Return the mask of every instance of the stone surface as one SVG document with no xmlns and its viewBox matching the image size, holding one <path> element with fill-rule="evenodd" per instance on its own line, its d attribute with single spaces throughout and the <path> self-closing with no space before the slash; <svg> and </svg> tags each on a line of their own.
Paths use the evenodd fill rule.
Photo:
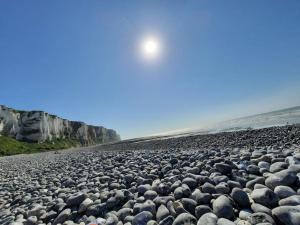
<svg viewBox="0 0 300 225">
<path fill-rule="evenodd" d="M 231 219 L 233 216 L 233 208 L 229 199 L 225 196 L 221 195 L 213 202 L 213 212 L 220 218 L 224 218 Z"/>
<path fill-rule="evenodd" d="M 239 188 L 234 188 L 231 193 L 231 196 L 234 201 L 238 204 L 240 208 L 249 208 L 250 204 L 250 201 L 247 193 L 241 189 Z"/>
<path fill-rule="evenodd" d="M 197 219 L 198 217 L 198 219 L 203 215 L 207 213 L 212 212 L 212 210 L 209 206 L 205 205 L 200 205 L 196 207 L 195 210 L 195 215 Z"/>
<path fill-rule="evenodd" d="M 164 219 L 170 215 L 170 213 L 166 206 L 164 205 L 160 205 L 158 209 L 157 208 L 156 218 L 158 222 L 159 222 Z"/>
<path fill-rule="evenodd" d="M 130 225 L 134 224 L 161 225 L 183 224 L 224 225 L 270 225 L 297 224 L 299 217 L 299 205 L 300 187 L 298 161 L 300 149 L 300 127 L 287 126 L 229 133 L 188 136 L 158 140 L 136 141 L 134 140 L 82 149 L 73 149 L 56 154 L 52 152 L 4 157 L 0 157 L 0 224 L 7 225 L 15 224 L 68 225 L 82 225 L 96 222 L 102 225 Z M 273 188 L 272 181 L 267 179 L 276 177 L 274 183 L 282 184 Z M 289 165 L 274 166 L 278 162 L 283 162 Z"/>
<path fill-rule="evenodd" d="M 56 224 L 62 223 L 68 219 L 71 214 L 71 209 L 68 208 L 64 210 L 56 217 L 57 218 L 53 221 L 53 225 L 58 225 Z"/>
<path fill-rule="evenodd" d="M 299 205 L 297 206 L 281 206 L 276 208 L 272 210 L 272 214 L 273 216 L 276 220 L 278 224 L 290 225 L 299 225 L 300 217 L 300 207 Z"/>
<path fill-rule="evenodd" d="M 267 223 L 271 223 L 272 225 L 276 225 L 275 222 L 271 216 L 265 213 L 264 213 L 258 212 L 260 213 L 254 213 L 250 215 L 247 219 L 247 221 L 251 224 Z"/>
<path fill-rule="evenodd" d="M 217 170 L 221 173 L 224 174 L 230 174 L 232 170 L 232 167 L 230 165 L 223 163 L 216 163 L 215 165 Z"/>
<path fill-rule="evenodd" d="M 294 195 L 298 194 L 290 187 L 286 186 L 276 186 L 274 190 L 274 193 L 281 199 L 289 197 L 293 195 Z"/>
<path fill-rule="evenodd" d="M 267 188 L 262 188 L 258 189 L 255 189 L 251 194 L 251 198 L 255 201 L 253 202 L 258 203 L 267 207 L 271 207 L 271 208 L 277 205 L 278 201 L 278 198 L 276 194 L 271 190 Z"/>
<path fill-rule="evenodd" d="M 224 218 L 220 218 L 219 220 L 218 218 L 217 225 L 235 225 L 235 223 L 229 220 Z"/>
<path fill-rule="evenodd" d="M 203 215 L 202 215 L 199 220 L 198 219 L 197 225 L 217 225 L 218 218 L 215 214 L 211 213 L 207 213 Z"/>
<path fill-rule="evenodd" d="M 150 212 L 146 211 L 142 211 L 144 212 L 141 212 L 134 217 L 132 221 L 132 225 L 147 225 L 147 222 L 151 220 L 153 217 L 153 216 Z"/>
<path fill-rule="evenodd" d="M 300 195 L 294 195 L 289 197 L 288 197 L 280 200 L 279 203 L 280 206 L 285 206 L 283 205 L 291 206 L 295 206 L 300 205 Z"/>
<path fill-rule="evenodd" d="M 297 177 L 296 172 L 286 169 L 284 170 L 280 171 L 273 174 L 266 179 L 265 183 L 269 188 L 273 189 L 278 186 L 289 186 L 293 185 L 298 178 Z"/>
<path fill-rule="evenodd" d="M 196 218 L 192 215 L 188 213 L 183 213 L 179 215 L 178 215 L 174 221 L 172 225 L 181 225 L 185 224 L 196 225 L 197 223 L 197 222 Z"/>
</svg>

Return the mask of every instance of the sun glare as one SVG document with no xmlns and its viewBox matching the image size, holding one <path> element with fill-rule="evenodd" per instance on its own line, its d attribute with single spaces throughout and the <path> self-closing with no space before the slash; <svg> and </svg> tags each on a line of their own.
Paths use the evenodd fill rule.
<svg viewBox="0 0 300 225">
<path fill-rule="evenodd" d="M 141 51 L 144 57 L 148 59 L 154 59 L 158 57 L 160 52 L 160 45 L 159 41 L 155 38 L 151 37 L 152 38 L 147 38 L 142 41 L 141 47 Z"/>
</svg>

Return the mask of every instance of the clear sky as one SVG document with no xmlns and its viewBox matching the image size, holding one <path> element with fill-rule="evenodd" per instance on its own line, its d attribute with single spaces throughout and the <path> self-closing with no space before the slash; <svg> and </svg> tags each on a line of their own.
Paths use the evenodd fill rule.
<svg viewBox="0 0 300 225">
<path fill-rule="evenodd" d="M 27 110 L 40 109 L 64 118 L 83 121 L 89 124 L 100 125 L 116 129 L 123 138 L 146 135 L 176 129 L 199 127 L 209 121 L 271 110 L 291 106 L 300 105 L 300 0 L 281 1 L 267 0 L 238 1 L 183 0 L 177 1 L 117 1 L 51 0 L 47 1 L 33 0 L 20 1 L 0 0 L 0 103 L 14 108 Z M 143 39 L 152 35 L 158 40 L 160 47 L 159 57 L 152 59 L 145 59 L 141 53 L 140 46 Z"/>
</svg>

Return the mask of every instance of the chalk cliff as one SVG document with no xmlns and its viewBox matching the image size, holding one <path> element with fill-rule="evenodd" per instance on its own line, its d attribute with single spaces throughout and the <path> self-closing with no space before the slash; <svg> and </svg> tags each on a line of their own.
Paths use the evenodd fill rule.
<svg viewBox="0 0 300 225">
<path fill-rule="evenodd" d="M 71 139 L 78 140 L 83 145 L 89 145 L 99 143 L 105 143 L 120 140 L 120 136 L 114 130 L 99 126 L 94 126 L 88 125 L 82 122 L 70 121 L 47 113 L 43 111 L 23 111 L 17 110 L 0 105 L 0 135 L 12 137 L 18 140 L 30 142 L 41 142 L 50 141 L 56 139 Z"/>
</svg>

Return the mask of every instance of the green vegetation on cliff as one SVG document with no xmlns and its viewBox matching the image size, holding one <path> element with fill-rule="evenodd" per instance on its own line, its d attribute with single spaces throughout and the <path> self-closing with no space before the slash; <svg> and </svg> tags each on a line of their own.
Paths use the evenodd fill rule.
<svg viewBox="0 0 300 225">
<path fill-rule="evenodd" d="M 80 146 L 79 142 L 75 140 L 61 139 L 54 140 L 50 142 L 38 143 L 29 143 L 16 140 L 16 139 L 4 136 L 0 136 L 0 156 L 22 154 L 41 152 L 52 150 L 64 149 L 73 147 Z"/>
</svg>

